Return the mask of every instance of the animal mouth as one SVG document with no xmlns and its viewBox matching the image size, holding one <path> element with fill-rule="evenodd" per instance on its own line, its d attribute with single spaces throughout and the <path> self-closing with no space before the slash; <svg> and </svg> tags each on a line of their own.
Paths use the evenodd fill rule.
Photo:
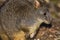
<svg viewBox="0 0 60 40">
<path fill-rule="evenodd" d="M 42 22 L 40 26 L 41 29 L 43 27 L 50 28 L 52 27 L 52 23 L 47 24 L 43 22 Z"/>
</svg>

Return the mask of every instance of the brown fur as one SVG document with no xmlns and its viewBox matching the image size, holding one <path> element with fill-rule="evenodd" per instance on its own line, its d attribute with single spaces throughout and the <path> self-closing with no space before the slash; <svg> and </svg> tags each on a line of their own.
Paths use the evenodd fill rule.
<svg viewBox="0 0 60 40">
<path fill-rule="evenodd" d="M 40 24 L 43 22 L 49 23 L 50 22 L 49 17 L 50 19 L 49 12 L 45 11 L 48 10 L 42 6 L 41 8 L 40 5 L 38 9 L 35 9 L 34 5 L 34 1 L 36 0 L 8 0 L 10 1 L 6 3 L 0 10 L 0 28 L 2 28 L 2 31 L 0 30 L 2 32 L 3 30 L 4 32 L 4 34 L 9 35 L 6 37 L 8 37 L 12 40 L 23 40 L 19 38 L 21 37 L 21 30 L 23 31 L 22 34 L 23 34 L 22 37 L 25 39 L 24 37 L 26 36 L 27 38 L 30 34 L 30 38 L 34 32 L 35 33 L 37 29 L 38 29 Z M 47 16 L 44 15 L 44 12 L 48 13 L 47 14 Z M 39 0 L 37 0 L 37 1 L 38 1 Z M 47 17 L 49 18 L 46 18 Z M 1 34 L 1 33 L 0 33 L 0 34 Z"/>
</svg>

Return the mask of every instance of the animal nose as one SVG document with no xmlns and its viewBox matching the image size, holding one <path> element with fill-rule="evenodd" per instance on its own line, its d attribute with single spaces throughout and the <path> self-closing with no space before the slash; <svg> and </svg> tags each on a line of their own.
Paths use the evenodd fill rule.
<svg viewBox="0 0 60 40">
<path fill-rule="evenodd" d="M 47 18 L 50 23 L 52 22 L 52 16 L 51 15 L 49 16 L 48 14 Z"/>
</svg>

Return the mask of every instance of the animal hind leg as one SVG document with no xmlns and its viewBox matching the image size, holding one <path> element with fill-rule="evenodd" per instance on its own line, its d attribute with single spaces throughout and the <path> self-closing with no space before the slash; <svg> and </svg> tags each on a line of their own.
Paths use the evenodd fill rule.
<svg viewBox="0 0 60 40">
<path fill-rule="evenodd" d="M 26 40 L 25 37 L 25 33 L 22 31 L 18 32 L 13 34 L 13 40 Z"/>
</svg>

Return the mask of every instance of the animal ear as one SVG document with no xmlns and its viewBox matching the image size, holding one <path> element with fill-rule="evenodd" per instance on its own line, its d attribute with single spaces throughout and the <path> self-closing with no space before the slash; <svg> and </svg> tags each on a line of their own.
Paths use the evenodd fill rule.
<svg viewBox="0 0 60 40">
<path fill-rule="evenodd" d="M 34 0 L 34 6 L 35 8 L 39 8 L 41 6 L 38 0 Z"/>
</svg>

